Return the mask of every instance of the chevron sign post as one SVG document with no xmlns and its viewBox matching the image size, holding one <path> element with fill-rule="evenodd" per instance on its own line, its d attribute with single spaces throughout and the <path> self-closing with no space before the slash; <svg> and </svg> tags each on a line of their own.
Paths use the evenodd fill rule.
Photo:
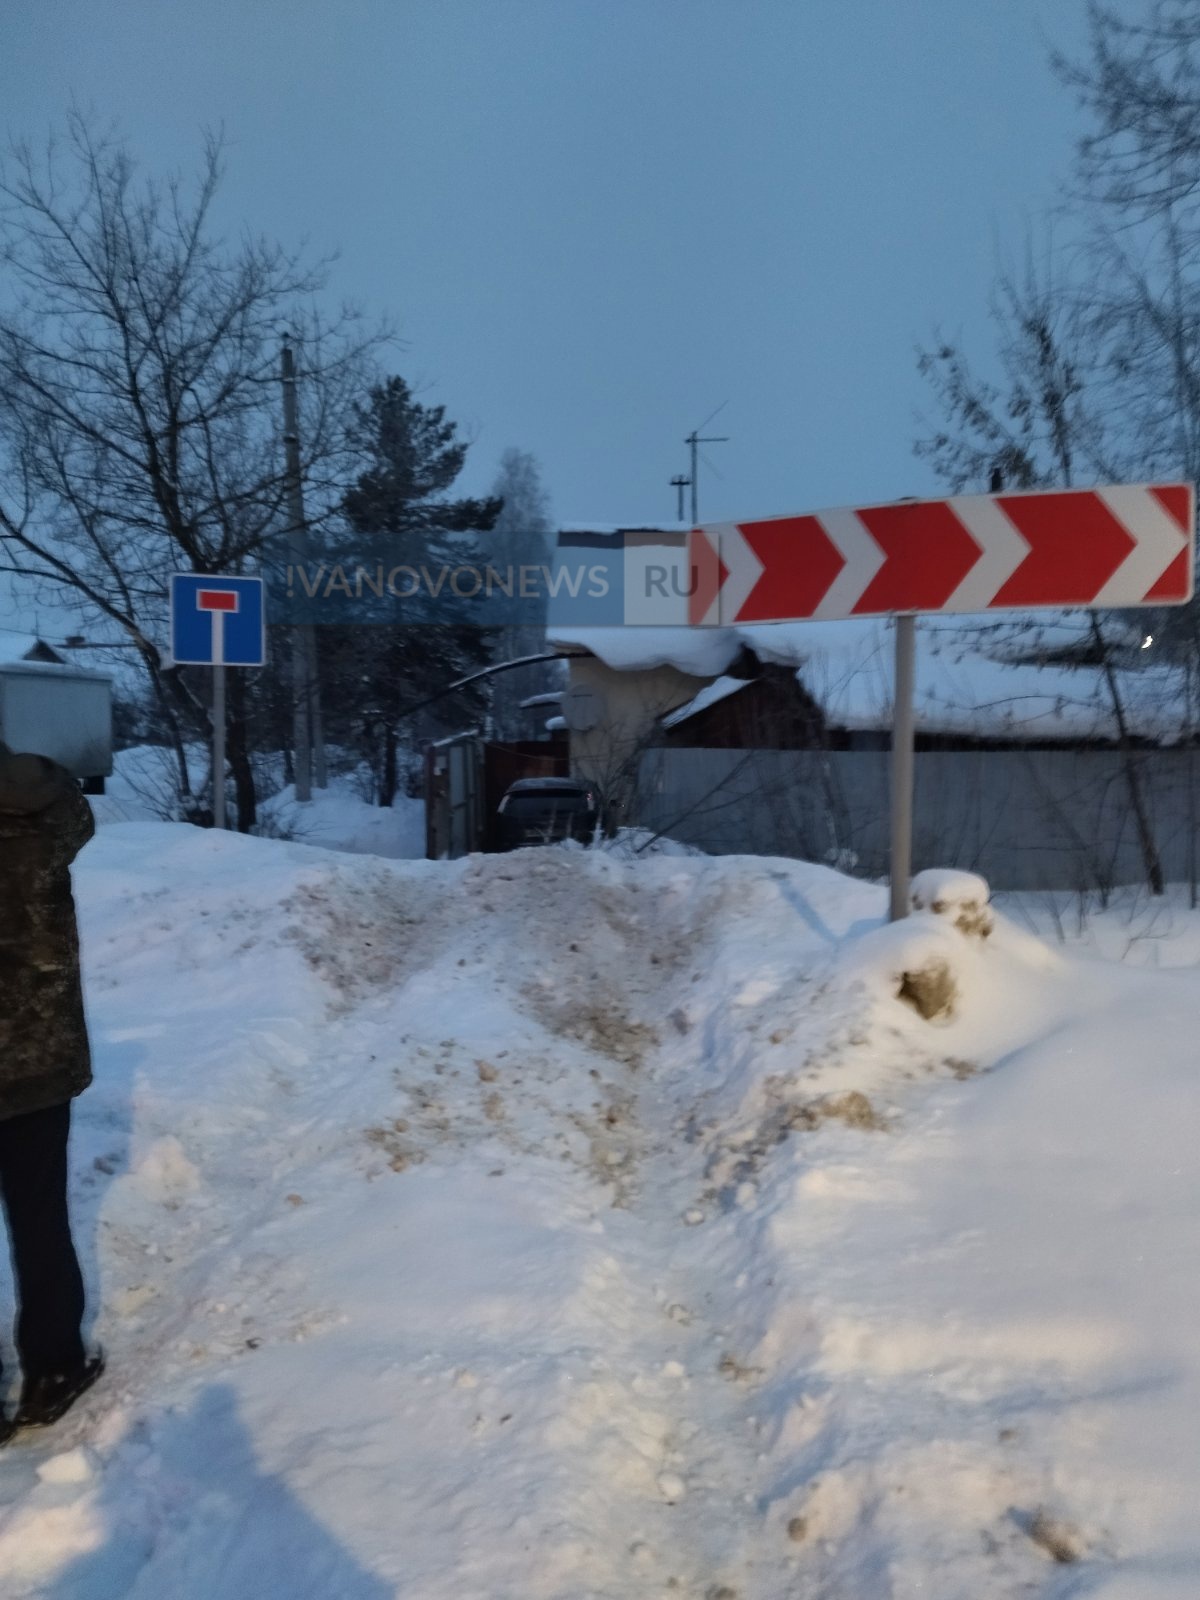
<svg viewBox="0 0 1200 1600">
<path fill-rule="evenodd" d="M 1182 604 L 1191 598 L 1193 587 L 1194 493 L 1190 483 L 958 497 L 697 527 L 689 538 L 689 622 L 693 625 L 722 625 L 919 613 L 959 613 L 1046 607 L 1127 607 Z"/>
<path fill-rule="evenodd" d="M 688 620 L 694 627 L 891 615 L 897 618 L 891 816 L 891 919 L 907 916 L 911 860 L 914 731 L 915 617 L 921 613 L 976 613 L 1037 608 L 1103 608 L 1180 605 L 1192 598 L 1194 578 L 1195 498 L 1192 484 L 1168 484 L 955 497 L 698 527 L 688 535 Z"/>
</svg>

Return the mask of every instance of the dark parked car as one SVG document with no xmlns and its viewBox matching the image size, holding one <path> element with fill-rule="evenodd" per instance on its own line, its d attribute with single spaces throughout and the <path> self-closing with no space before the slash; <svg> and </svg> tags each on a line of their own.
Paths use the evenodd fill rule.
<svg viewBox="0 0 1200 1600">
<path fill-rule="evenodd" d="M 517 780 L 509 788 L 499 804 L 499 837 L 501 848 L 507 850 L 529 845 L 552 843 L 571 838 L 587 842 L 594 836 L 599 814 L 595 791 L 587 783 L 567 778 L 546 777 Z"/>
</svg>

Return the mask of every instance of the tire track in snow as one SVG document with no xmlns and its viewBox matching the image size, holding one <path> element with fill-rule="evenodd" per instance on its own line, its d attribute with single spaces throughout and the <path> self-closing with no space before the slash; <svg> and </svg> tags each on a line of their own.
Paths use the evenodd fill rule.
<svg viewBox="0 0 1200 1600">
<path fill-rule="evenodd" d="M 584 1309 L 584 1319 L 604 1332 L 603 1358 L 612 1412 L 581 1427 L 579 1444 L 594 1455 L 612 1529 L 612 1595 L 681 1594 L 692 1600 L 767 1600 L 761 1582 L 769 1566 L 787 1583 L 787 1564 L 762 1558 L 762 1518 L 755 1501 L 758 1425 L 747 1390 L 763 1376 L 740 1362 L 730 1343 L 739 1267 L 730 1259 L 713 1275 L 720 1252 L 704 1246 L 709 1213 L 697 1202 L 705 1187 L 703 1150 L 692 1134 L 695 1105 L 678 1099 L 679 1082 L 657 1071 L 659 1029 L 686 996 L 690 968 L 703 970 L 706 952 L 689 943 L 686 963 L 669 956 L 671 942 L 681 942 L 677 917 L 658 908 L 618 928 L 621 956 L 615 971 L 590 954 L 586 982 L 573 987 L 570 1010 L 547 1019 L 570 1037 L 603 1051 L 612 1096 L 627 1109 L 612 1137 L 621 1175 L 613 1188 L 613 1208 L 604 1218 L 609 1270 Z M 618 1434 L 646 1471 L 621 1472 L 601 1435 Z M 605 1153 L 601 1138 L 596 1176 L 604 1177 Z"/>
</svg>

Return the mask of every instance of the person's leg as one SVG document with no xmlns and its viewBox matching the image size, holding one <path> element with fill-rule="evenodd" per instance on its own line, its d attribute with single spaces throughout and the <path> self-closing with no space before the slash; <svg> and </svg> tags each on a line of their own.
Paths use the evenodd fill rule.
<svg viewBox="0 0 1200 1600">
<path fill-rule="evenodd" d="M 16 1345 L 26 1381 L 79 1371 L 86 1359 L 81 1332 L 84 1303 L 83 1282 L 71 1235 L 67 1199 L 67 1153 L 71 1104 L 66 1104 L 0 1121 L 0 1183 L 9 1227 L 18 1302 Z"/>
</svg>

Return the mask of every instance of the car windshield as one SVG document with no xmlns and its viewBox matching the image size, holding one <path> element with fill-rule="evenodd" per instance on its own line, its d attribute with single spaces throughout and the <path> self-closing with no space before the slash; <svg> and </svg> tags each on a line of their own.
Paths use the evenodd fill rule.
<svg viewBox="0 0 1200 1600">
<path fill-rule="evenodd" d="M 507 796 L 504 807 L 506 814 L 521 817 L 541 817 L 555 812 L 572 811 L 586 811 L 590 808 L 586 792 L 573 788 L 564 788 L 558 789 L 545 789 L 533 791 L 520 791 Z"/>
</svg>

